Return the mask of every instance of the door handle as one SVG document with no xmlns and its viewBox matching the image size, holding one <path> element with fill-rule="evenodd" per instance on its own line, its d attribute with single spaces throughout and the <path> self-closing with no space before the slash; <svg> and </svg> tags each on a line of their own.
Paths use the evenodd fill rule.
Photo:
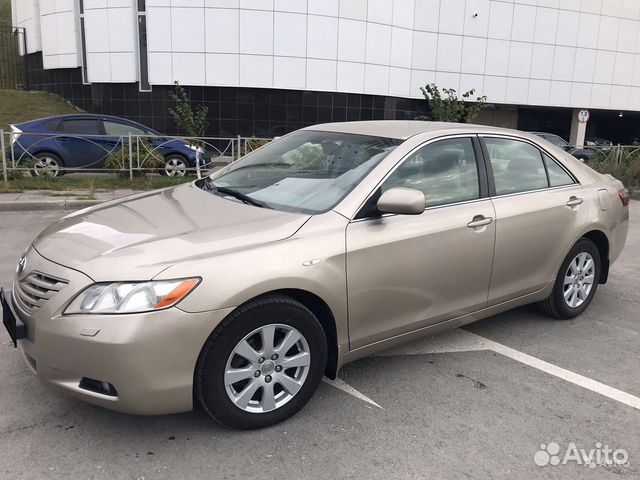
<svg viewBox="0 0 640 480">
<path fill-rule="evenodd" d="M 472 228 L 476 228 L 485 226 L 490 224 L 494 221 L 492 217 L 486 217 L 482 215 L 477 215 L 473 217 L 472 221 L 467 224 L 467 227 Z"/>
<path fill-rule="evenodd" d="M 566 203 L 567 206 L 571 207 L 579 205 L 583 203 L 583 200 L 584 199 L 573 196 L 571 196 L 569 200 Z"/>
</svg>

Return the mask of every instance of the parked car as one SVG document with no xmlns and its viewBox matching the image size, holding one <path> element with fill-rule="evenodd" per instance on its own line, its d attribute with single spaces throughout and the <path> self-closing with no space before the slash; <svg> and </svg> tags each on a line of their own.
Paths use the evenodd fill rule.
<svg viewBox="0 0 640 480">
<path fill-rule="evenodd" d="M 585 145 L 589 146 L 606 147 L 612 147 L 614 143 L 610 140 L 605 139 L 597 137 L 588 137 L 585 141 Z"/>
<path fill-rule="evenodd" d="M 540 137 L 561 148 L 580 160 L 585 161 L 591 160 L 595 150 L 588 148 L 577 148 L 571 145 L 565 140 L 561 137 L 555 134 L 548 133 L 542 132 L 530 132 Z M 586 145 L 590 145 L 587 142 Z"/>
<path fill-rule="evenodd" d="M 58 176 L 64 174 L 64 168 L 84 168 L 93 170 L 104 168 L 108 153 L 122 149 L 123 139 L 129 135 L 152 135 L 146 139 L 154 146 L 166 161 L 164 168 L 160 169 L 160 173 L 170 176 L 184 176 L 188 169 L 196 166 L 196 149 L 183 141 L 167 139 L 160 133 L 148 127 L 126 119 L 104 115 L 82 114 L 72 114 L 39 119 L 10 126 L 12 131 L 11 140 L 14 157 L 19 160 L 34 158 L 33 166 L 31 171 L 34 176 L 43 175 Z"/>
<path fill-rule="evenodd" d="M 414 121 L 370 121 L 318 125 L 293 132 L 253 152 L 208 177 L 173 188 L 144 193 L 73 213 L 44 229 L 19 261 L 13 291 L 2 294 L 4 321 L 31 369 L 47 384 L 102 407 L 138 414 L 163 414 L 191 410 L 196 402 L 215 420 L 237 428 L 257 428 L 283 421 L 301 409 L 315 392 L 324 374 L 333 379 L 343 364 L 418 337 L 453 328 L 532 302 L 553 318 L 570 319 L 584 313 L 623 247 L 627 235 L 629 195 L 620 181 L 596 171 L 534 135 L 499 128 Z"/>
</svg>

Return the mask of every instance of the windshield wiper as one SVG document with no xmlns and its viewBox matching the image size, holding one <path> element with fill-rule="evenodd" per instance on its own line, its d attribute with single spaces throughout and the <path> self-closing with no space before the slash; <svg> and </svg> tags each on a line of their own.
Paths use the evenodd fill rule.
<svg viewBox="0 0 640 480">
<path fill-rule="evenodd" d="M 218 187 L 212 186 L 212 189 L 217 192 L 236 198 L 247 204 L 263 208 L 271 208 L 266 204 L 260 201 L 256 200 L 241 192 L 227 187 Z"/>
</svg>

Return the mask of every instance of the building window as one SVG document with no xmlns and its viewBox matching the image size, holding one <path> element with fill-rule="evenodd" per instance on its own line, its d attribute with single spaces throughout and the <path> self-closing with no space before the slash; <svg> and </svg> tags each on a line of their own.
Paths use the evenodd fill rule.
<svg viewBox="0 0 640 480">
<path fill-rule="evenodd" d="M 146 19 L 145 7 L 146 9 L 145 0 L 138 0 L 138 17 L 137 15 L 138 23 L 138 48 L 139 70 L 139 87 L 140 91 L 150 91 L 151 89 L 148 78 L 147 38 Z"/>
<path fill-rule="evenodd" d="M 84 7 L 84 0 L 78 0 L 80 29 L 80 45 L 81 49 L 82 71 L 82 78 L 83 84 L 89 84 L 88 75 L 87 63 L 86 42 L 85 28 Z"/>
</svg>

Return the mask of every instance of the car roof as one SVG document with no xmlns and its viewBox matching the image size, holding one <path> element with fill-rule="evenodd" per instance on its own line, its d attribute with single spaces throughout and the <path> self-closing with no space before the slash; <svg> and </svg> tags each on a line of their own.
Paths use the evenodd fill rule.
<svg viewBox="0 0 640 480">
<path fill-rule="evenodd" d="M 80 119 L 87 118 L 104 119 L 125 122 L 142 127 L 149 130 L 153 130 L 152 128 L 129 119 L 110 115 L 95 114 L 80 112 L 76 113 L 60 115 L 57 115 L 30 120 L 16 125 L 17 126 L 28 124 L 38 123 L 51 120 L 58 120 L 60 121 L 68 119 Z"/>
<path fill-rule="evenodd" d="M 473 124 L 425 121 L 417 120 L 374 120 L 372 121 L 363 121 L 328 123 L 306 127 L 305 130 L 309 130 L 366 135 L 405 140 L 415 135 L 425 133 L 495 133 L 527 137 L 528 132 L 524 132 L 510 129 Z"/>
</svg>

